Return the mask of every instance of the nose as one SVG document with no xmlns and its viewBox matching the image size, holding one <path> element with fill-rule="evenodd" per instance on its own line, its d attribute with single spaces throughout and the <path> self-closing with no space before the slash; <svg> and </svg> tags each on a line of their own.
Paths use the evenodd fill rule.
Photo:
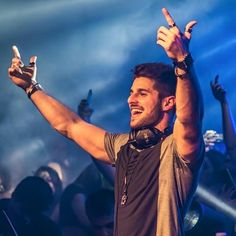
<svg viewBox="0 0 236 236">
<path fill-rule="evenodd" d="M 128 98 L 127 100 L 128 104 L 133 104 L 137 102 L 137 99 L 135 98 L 137 98 L 134 93 L 131 93 Z"/>
</svg>

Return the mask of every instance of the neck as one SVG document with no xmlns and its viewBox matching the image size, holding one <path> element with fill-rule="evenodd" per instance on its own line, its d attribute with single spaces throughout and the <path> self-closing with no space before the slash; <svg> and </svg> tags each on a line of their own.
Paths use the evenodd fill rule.
<svg viewBox="0 0 236 236">
<path fill-rule="evenodd" d="M 173 125 L 173 121 L 172 116 L 171 118 L 169 114 L 165 114 L 167 115 L 164 115 L 162 120 L 159 122 L 157 123 L 159 124 L 154 125 L 154 127 L 162 132 L 164 132 L 164 130 L 168 127 L 172 127 Z"/>
</svg>

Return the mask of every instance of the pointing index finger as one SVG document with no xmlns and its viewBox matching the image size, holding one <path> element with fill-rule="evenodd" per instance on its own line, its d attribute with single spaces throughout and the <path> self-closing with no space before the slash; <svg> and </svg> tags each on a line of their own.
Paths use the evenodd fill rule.
<svg viewBox="0 0 236 236">
<path fill-rule="evenodd" d="M 173 26 L 171 27 L 175 26 L 175 23 L 173 19 L 170 14 L 166 8 L 163 8 L 162 11 L 163 15 L 164 15 L 167 22 L 169 26 Z"/>
<path fill-rule="evenodd" d="M 217 74 L 215 78 L 215 83 L 216 85 L 219 81 L 219 75 Z"/>
<path fill-rule="evenodd" d="M 86 99 L 88 104 L 90 104 L 92 96 L 92 90 L 91 88 L 88 92 L 87 99 Z"/>
<path fill-rule="evenodd" d="M 21 59 L 21 57 L 18 49 L 15 45 L 13 47 L 12 45 L 13 54 L 14 52 L 14 57 Z"/>
</svg>

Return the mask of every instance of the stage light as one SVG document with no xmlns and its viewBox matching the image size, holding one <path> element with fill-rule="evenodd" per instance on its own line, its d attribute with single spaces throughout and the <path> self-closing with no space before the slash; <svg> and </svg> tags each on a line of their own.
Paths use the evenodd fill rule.
<svg viewBox="0 0 236 236">
<path fill-rule="evenodd" d="M 223 233 L 227 235 L 231 236 L 233 231 L 234 225 L 234 221 L 222 213 L 215 210 L 202 203 L 195 199 L 194 199 L 184 219 L 184 228 L 186 236 L 215 236 L 217 232 L 218 233 Z"/>
<path fill-rule="evenodd" d="M 184 226 L 185 232 L 189 232 L 195 228 L 196 228 L 197 224 L 199 224 L 199 223 L 201 219 L 203 214 L 203 210 L 201 204 L 197 201 L 193 201 L 193 204 L 192 202 L 191 206 L 185 216 L 184 221 Z"/>
</svg>

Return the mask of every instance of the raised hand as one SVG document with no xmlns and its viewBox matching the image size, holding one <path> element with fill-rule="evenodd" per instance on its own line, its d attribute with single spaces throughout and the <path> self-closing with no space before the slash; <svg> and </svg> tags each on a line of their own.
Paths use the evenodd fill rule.
<svg viewBox="0 0 236 236">
<path fill-rule="evenodd" d="M 36 84 L 36 70 L 37 72 L 36 63 L 37 58 L 36 56 L 32 56 L 30 59 L 30 62 L 28 66 L 25 66 L 22 61 L 21 58 L 18 48 L 15 46 L 12 47 L 12 48 L 14 56 L 12 60 L 12 63 L 9 69 L 8 68 L 8 73 L 10 78 L 13 82 L 15 84 L 25 90 L 31 86 L 32 84 Z"/>
<path fill-rule="evenodd" d="M 194 21 L 191 21 L 186 25 L 184 34 L 182 33 L 166 8 L 162 8 L 162 12 L 169 26 L 169 28 L 162 26 L 158 29 L 157 34 L 157 44 L 158 44 L 163 47 L 167 54 L 170 59 L 177 61 L 183 61 L 185 57 L 189 54 L 189 45 L 191 38 L 191 33 L 193 28 L 196 24 L 198 22 Z"/>
<path fill-rule="evenodd" d="M 88 122 L 90 122 L 91 117 L 93 112 L 93 109 L 89 106 L 90 104 L 90 102 L 92 94 L 92 90 L 90 89 L 88 93 L 88 95 L 86 99 L 82 99 L 78 107 L 78 113 L 80 117 L 84 120 Z"/>
<path fill-rule="evenodd" d="M 213 80 L 215 81 L 211 81 L 210 84 L 212 92 L 214 97 L 221 102 L 224 102 L 226 98 L 226 92 L 223 88 L 221 84 L 219 84 L 219 75 L 216 75 L 215 79 Z"/>
</svg>

